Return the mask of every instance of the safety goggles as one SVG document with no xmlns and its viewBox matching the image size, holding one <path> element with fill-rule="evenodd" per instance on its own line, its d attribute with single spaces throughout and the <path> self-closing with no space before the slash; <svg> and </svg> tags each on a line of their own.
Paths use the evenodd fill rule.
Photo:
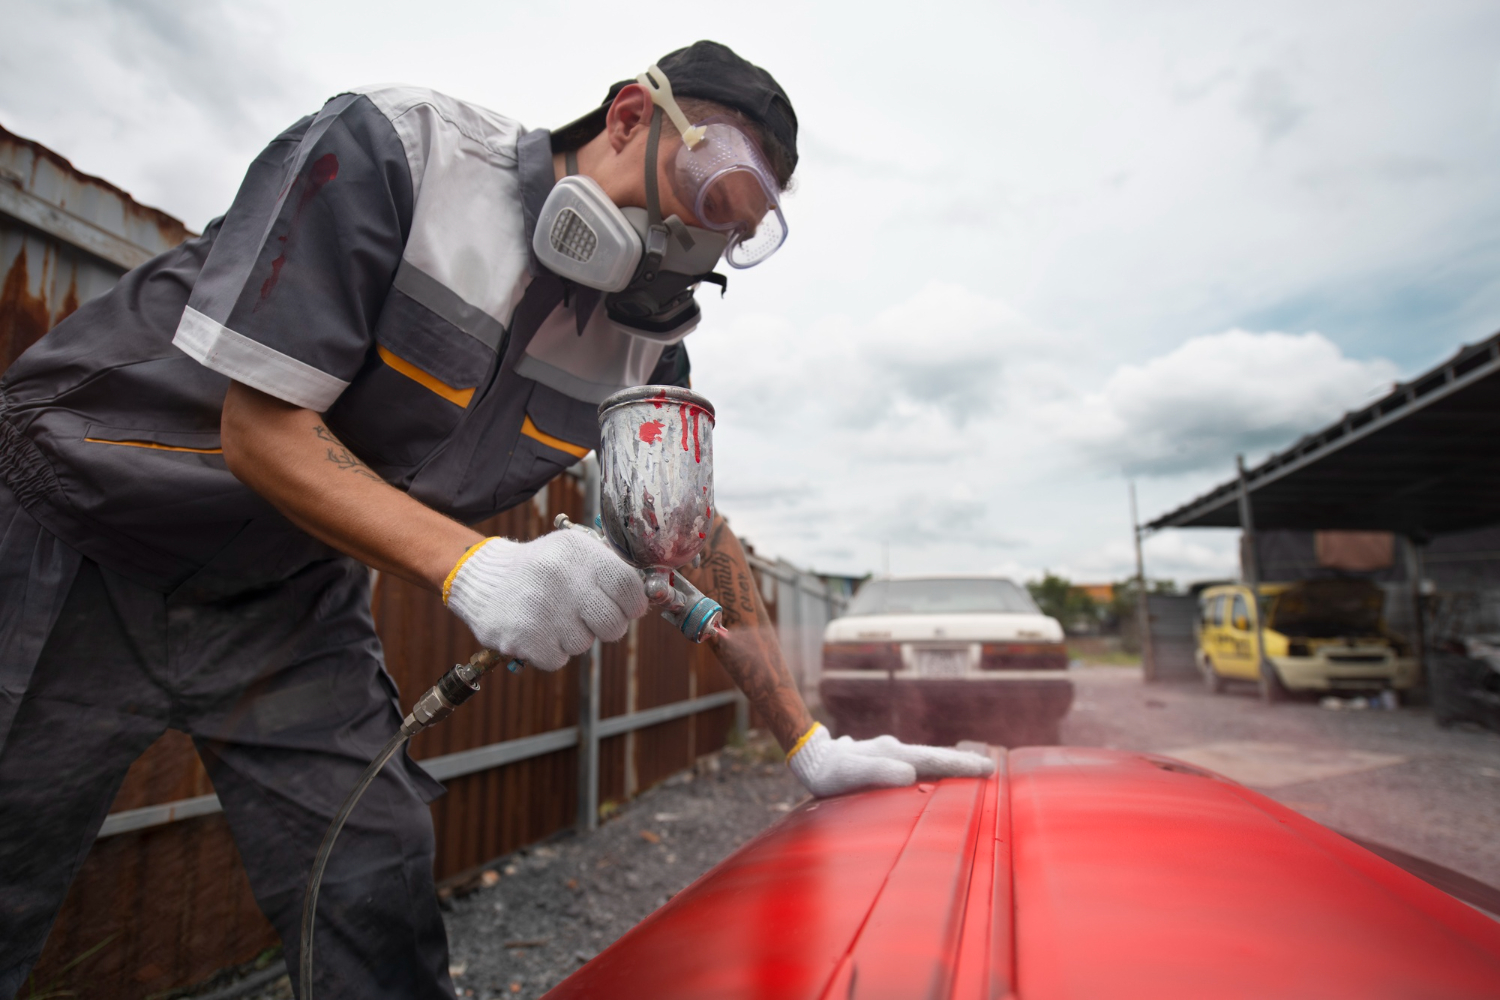
<svg viewBox="0 0 1500 1000">
<path fill-rule="evenodd" d="M 717 115 L 691 125 L 675 100 L 665 74 L 654 65 L 638 78 L 684 138 L 669 171 L 669 179 L 678 198 L 691 208 L 702 227 L 729 234 L 724 259 L 735 268 L 748 268 L 766 259 L 784 243 L 788 228 L 779 204 L 779 190 L 774 174 L 755 140 L 729 119 Z"/>
</svg>

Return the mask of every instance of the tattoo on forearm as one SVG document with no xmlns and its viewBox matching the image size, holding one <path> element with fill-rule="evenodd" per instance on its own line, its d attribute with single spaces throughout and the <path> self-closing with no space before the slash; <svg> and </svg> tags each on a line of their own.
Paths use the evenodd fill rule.
<svg viewBox="0 0 1500 1000">
<path fill-rule="evenodd" d="M 318 424 L 313 428 L 316 435 L 331 445 L 327 450 L 327 460 L 338 467 L 376 482 L 385 482 L 356 456 L 329 430 L 323 424 Z"/>
<path fill-rule="evenodd" d="M 761 714 L 780 743 L 787 748 L 808 729 L 812 720 L 783 658 L 775 632 L 759 594 L 758 587 L 740 546 L 722 518 L 716 518 L 706 547 L 698 584 L 723 606 L 730 639 L 716 642 L 716 652 L 722 665 Z"/>
</svg>

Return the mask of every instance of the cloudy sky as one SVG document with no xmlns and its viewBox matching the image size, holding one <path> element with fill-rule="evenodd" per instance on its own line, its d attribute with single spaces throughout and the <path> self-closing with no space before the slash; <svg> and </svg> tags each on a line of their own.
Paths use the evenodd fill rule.
<svg viewBox="0 0 1500 1000">
<path fill-rule="evenodd" d="M 705 302 L 706 321 L 690 339 L 697 387 L 719 406 L 718 488 L 723 509 L 760 551 L 833 572 L 894 571 L 997 570 L 1028 578 L 1047 568 L 1087 580 L 1119 578 L 1132 571 L 1126 476 L 1135 477 L 1144 517 L 1162 513 L 1229 476 L 1236 451 L 1257 459 L 1500 327 L 1500 11 L 1494 0 L 1260 2 L 846 3 L 451 3 L 0 0 L 0 121 L 198 228 L 228 205 L 245 164 L 272 135 L 346 86 L 389 80 L 428 85 L 538 126 L 557 126 L 596 104 L 609 84 L 698 36 L 720 39 L 771 70 L 790 93 L 801 120 L 802 166 L 786 207 L 791 240 L 766 266 L 733 274 L 728 298 Z M 1171 531 L 1147 542 L 1148 572 L 1185 581 L 1232 573 L 1232 535 Z"/>
</svg>

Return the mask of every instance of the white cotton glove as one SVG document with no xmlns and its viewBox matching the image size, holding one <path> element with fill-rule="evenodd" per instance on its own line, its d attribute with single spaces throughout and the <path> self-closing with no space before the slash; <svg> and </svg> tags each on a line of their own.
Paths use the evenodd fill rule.
<svg viewBox="0 0 1500 1000">
<path fill-rule="evenodd" d="M 821 724 L 816 724 L 788 756 L 788 767 L 809 792 L 821 799 L 862 788 L 908 786 L 919 779 L 986 776 L 994 772 L 994 760 L 982 755 L 948 748 L 904 744 L 890 735 L 860 741 L 844 736 L 834 740 Z"/>
<path fill-rule="evenodd" d="M 648 605 L 641 576 L 592 534 L 575 530 L 557 530 L 525 543 L 492 536 L 468 550 L 450 574 L 443 593 L 446 605 L 468 625 L 482 645 L 550 672 L 564 667 L 569 657 L 588 651 L 594 640 L 615 641 L 626 633 L 629 620 L 644 616 Z"/>
</svg>

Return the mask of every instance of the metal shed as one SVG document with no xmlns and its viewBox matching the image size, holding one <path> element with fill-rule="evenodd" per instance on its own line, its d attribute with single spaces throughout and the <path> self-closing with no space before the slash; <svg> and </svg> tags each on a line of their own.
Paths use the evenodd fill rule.
<svg viewBox="0 0 1500 1000">
<path fill-rule="evenodd" d="M 1294 444 L 1244 473 L 1243 488 L 1253 502 L 1253 528 L 1391 531 L 1422 544 L 1434 536 L 1500 524 L 1500 333 L 1463 348 L 1449 360 L 1409 382 L 1397 385 L 1390 394 Z M 1176 527 L 1243 527 L 1240 507 L 1241 481 L 1236 478 L 1147 524 L 1148 531 Z"/>
</svg>

